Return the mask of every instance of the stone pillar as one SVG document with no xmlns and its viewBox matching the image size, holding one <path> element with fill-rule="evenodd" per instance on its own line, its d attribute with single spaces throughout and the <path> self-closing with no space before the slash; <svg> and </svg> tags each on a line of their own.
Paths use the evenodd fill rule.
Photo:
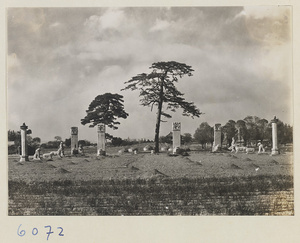
<svg viewBox="0 0 300 243">
<path fill-rule="evenodd" d="M 277 129 L 277 124 L 278 120 L 275 115 L 273 120 L 271 120 L 272 126 L 272 146 L 271 155 L 275 155 L 279 154 L 278 147 Z"/>
<path fill-rule="evenodd" d="M 21 132 L 21 156 L 20 161 L 29 161 L 28 155 L 27 138 L 27 130 L 28 126 L 24 125 L 26 124 L 24 122 L 22 126 L 20 126 Z"/>
<path fill-rule="evenodd" d="M 176 148 L 179 148 L 181 145 L 181 123 L 179 122 L 173 122 L 172 126 L 173 136 L 173 153 L 176 153 Z"/>
<path fill-rule="evenodd" d="M 106 155 L 105 146 L 105 141 L 106 143 L 105 136 L 105 124 L 99 124 L 97 127 L 98 140 L 97 141 L 97 156 L 102 155 Z"/>
<path fill-rule="evenodd" d="M 74 149 L 78 151 L 78 127 L 71 127 L 71 154 L 75 154 L 73 153 L 74 151 Z"/>
<path fill-rule="evenodd" d="M 215 124 L 214 129 L 214 139 L 212 151 L 214 152 L 221 149 L 221 124 Z"/>
</svg>

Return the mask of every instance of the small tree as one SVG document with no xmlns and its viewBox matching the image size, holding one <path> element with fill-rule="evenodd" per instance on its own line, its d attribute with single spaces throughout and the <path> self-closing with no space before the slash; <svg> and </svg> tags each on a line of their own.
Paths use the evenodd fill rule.
<svg viewBox="0 0 300 243">
<path fill-rule="evenodd" d="M 91 142 L 87 140 L 79 140 L 78 143 L 79 145 L 86 146 L 90 146 L 91 144 Z"/>
<path fill-rule="evenodd" d="M 168 110 L 175 112 L 177 108 L 182 108 L 184 116 L 198 117 L 202 114 L 192 102 L 188 102 L 183 98 L 183 94 L 175 87 L 175 82 L 176 82 L 185 75 L 192 76 L 193 69 L 189 66 L 183 63 L 180 63 L 173 61 L 167 62 L 159 62 L 153 63 L 151 67 L 152 71 L 149 74 L 143 73 L 136 76 L 124 83 L 128 85 L 122 90 L 128 89 L 133 90 L 140 89 L 140 101 L 142 106 L 150 106 L 152 111 L 153 106 L 157 106 L 157 113 L 155 133 L 155 152 L 159 153 L 159 136 L 161 117 L 171 118 L 172 116 L 165 111 Z M 163 108 L 163 104 L 167 104 L 164 110 Z"/>
<path fill-rule="evenodd" d="M 222 128 L 222 133 L 224 134 L 224 138 L 226 145 L 229 144 L 231 144 L 232 140 L 232 138 L 237 138 L 236 135 L 236 130 L 235 125 L 236 127 L 236 122 L 233 120 L 229 120 Z"/>
<path fill-rule="evenodd" d="M 20 133 L 16 132 L 13 130 L 8 130 L 8 141 L 14 141 L 20 138 Z"/>
<path fill-rule="evenodd" d="M 246 127 L 248 135 L 248 138 L 250 142 L 254 142 L 256 143 L 260 138 L 258 123 L 260 120 L 260 118 L 256 116 L 248 116 L 242 120 L 246 121 L 245 122 Z"/>
<path fill-rule="evenodd" d="M 293 127 L 287 124 L 285 124 L 284 127 L 284 140 L 282 141 L 284 144 L 288 143 L 292 143 L 293 141 Z"/>
<path fill-rule="evenodd" d="M 191 142 L 192 142 L 192 135 L 189 133 L 184 133 L 182 136 L 182 140 L 183 144 L 187 144 Z"/>
<path fill-rule="evenodd" d="M 267 135 L 268 121 L 265 119 L 261 119 L 257 121 L 258 133 L 258 140 L 263 141 L 265 140 Z"/>
<path fill-rule="evenodd" d="M 65 143 L 64 141 L 65 146 L 69 147 L 71 144 L 71 138 L 69 138 L 65 139 Z"/>
<path fill-rule="evenodd" d="M 41 139 L 38 137 L 36 137 L 32 139 L 32 143 L 33 142 L 37 144 L 40 144 L 41 143 Z"/>
<path fill-rule="evenodd" d="M 123 139 L 119 137 L 114 137 L 111 141 L 112 145 L 115 146 L 121 146 L 123 142 Z"/>
<path fill-rule="evenodd" d="M 246 124 L 247 123 L 243 120 L 238 120 L 236 123 L 236 129 L 238 134 L 238 132 L 240 133 L 240 137 L 238 137 L 238 143 L 241 143 L 241 141 L 239 141 L 239 139 L 243 140 L 243 144 L 246 145 L 250 137 L 250 136 L 247 129 Z M 238 144 L 240 145 L 242 144 Z"/>
<path fill-rule="evenodd" d="M 57 141 L 61 141 L 63 139 L 59 136 L 56 136 L 53 138 Z"/>
<path fill-rule="evenodd" d="M 14 141 L 14 145 L 16 146 L 20 146 L 21 140 L 21 136 L 20 131 L 15 132 L 14 130 L 9 130 L 8 133 L 8 141 Z"/>
<path fill-rule="evenodd" d="M 117 125 L 121 123 L 115 120 L 118 118 L 122 118 L 126 119 L 128 115 L 124 110 L 123 100 L 123 96 L 118 94 L 105 93 L 105 94 L 97 96 L 90 104 L 87 111 L 86 109 L 87 115 L 82 119 L 80 124 L 85 125 L 90 123 L 89 127 L 93 127 L 101 123 L 102 123 L 113 129 L 118 129 Z M 109 137 L 111 135 L 107 134 L 105 135 Z"/>
<path fill-rule="evenodd" d="M 160 140 L 161 143 L 165 143 L 170 144 L 172 143 L 173 137 L 172 132 L 171 132 L 165 136 L 160 136 L 159 140 Z"/>
<path fill-rule="evenodd" d="M 209 142 L 212 143 L 213 139 L 213 127 L 212 127 L 206 122 L 202 122 L 198 128 L 196 130 L 194 136 L 195 140 L 202 145 L 202 148 L 204 148 L 204 144 Z"/>
<path fill-rule="evenodd" d="M 285 124 L 280 120 L 278 120 L 277 125 L 277 132 L 278 140 L 278 144 L 286 144 L 288 141 L 289 140 L 287 136 L 287 125 Z"/>
</svg>

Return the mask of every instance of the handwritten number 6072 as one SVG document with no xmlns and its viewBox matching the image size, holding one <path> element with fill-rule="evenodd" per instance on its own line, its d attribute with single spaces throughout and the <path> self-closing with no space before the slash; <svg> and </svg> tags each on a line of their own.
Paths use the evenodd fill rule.
<svg viewBox="0 0 300 243">
<path fill-rule="evenodd" d="M 23 228 L 21 231 L 21 228 L 22 224 L 20 224 L 17 231 L 17 234 L 21 237 L 25 236 L 26 232 Z M 49 225 L 43 227 L 49 230 L 46 232 L 47 236 L 47 240 L 49 239 L 50 235 L 54 233 L 55 232 L 50 230 L 52 230 L 52 227 Z M 64 236 L 63 232 L 63 228 L 61 227 L 57 227 L 58 230 L 60 230 L 58 234 L 58 236 Z M 35 236 L 39 233 L 38 229 L 37 228 L 33 228 L 32 231 L 32 235 Z"/>
</svg>

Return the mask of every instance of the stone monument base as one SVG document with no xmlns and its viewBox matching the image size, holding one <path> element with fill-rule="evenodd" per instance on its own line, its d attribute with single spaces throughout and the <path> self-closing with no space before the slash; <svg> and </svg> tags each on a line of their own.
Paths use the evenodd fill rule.
<svg viewBox="0 0 300 243">
<path fill-rule="evenodd" d="M 29 157 L 27 156 L 20 156 L 20 162 L 27 161 L 29 161 Z"/>
<path fill-rule="evenodd" d="M 97 154 L 99 156 L 106 156 L 106 151 L 105 151 L 101 149 L 100 149 Z"/>
<path fill-rule="evenodd" d="M 277 150 L 273 150 L 272 148 L 271 155 L 271 156 L 276 155 L 280 154 L 279 153 L 279 151 Z"/>
<path fill-rule="evenodd" d="M 213 153 L 218 152 L 222 151 L 221 150 L 221 147 L 218 143 L 215 147 L 215 145 L 212 146 L 212 151 Z"/>
</svg>

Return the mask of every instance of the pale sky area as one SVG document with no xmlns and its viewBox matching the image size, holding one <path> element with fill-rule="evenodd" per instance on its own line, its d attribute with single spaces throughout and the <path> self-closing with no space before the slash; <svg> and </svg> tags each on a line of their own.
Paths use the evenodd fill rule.
<svg viewBox="0 0 300 243">
<path fill-rule="evenodd" d="M 125 87 L 124 83 L 137 74 L 150 71 L 151 64 L 160 61 L 175 61 L 185 63 L 195 70 L 192 77 L 183 77 L 177 84 L 178 89 L 184 93 L 187 101 L 192 101 L 204 114 L 199 118 L 182 117 L 182 110 L 178 109 L 171 119 L 161 125 L 160 135 L 167 135 L 171 130 L 172 121 L 180 121 L 182 125 L 182 133 L 193 133 L 202 122 L 208 122 L 212 127 L 216 122 L 224 125 L 229 120 L 238 120 L 252 115 L 271 120 L 275 115 L 285 123 L 293 125 L 293 105 L 291 7 L 275 7 L 236 7 L 134 8 L 9 8 L 7 12 L 8 49 L 7 54 L 7 91 L 8 129 L 17 131 L 24 121 L 32 131 L 32 137 L 39 137 L 44 141 L 54 140 L 54 136 L 60 136 L 64 139 L 70 137 L 70 127 L 79 126 L 79 139 L 85 139 L 95 142 L 97 138 L 96 128 L 81 125 L 80 120 L 85 117 L 88 106 L 96 96 L 107 92 L 123 94 L 125 110 L 130 115 L 126 120 L 120 119 L 119 130 L 106 129 L 108 133 L 121 138 L 145 138 L 154 139 L 156 110 L 141 106 L 139 102 L 138 91 L 120 91 Z"/>
</svg>

